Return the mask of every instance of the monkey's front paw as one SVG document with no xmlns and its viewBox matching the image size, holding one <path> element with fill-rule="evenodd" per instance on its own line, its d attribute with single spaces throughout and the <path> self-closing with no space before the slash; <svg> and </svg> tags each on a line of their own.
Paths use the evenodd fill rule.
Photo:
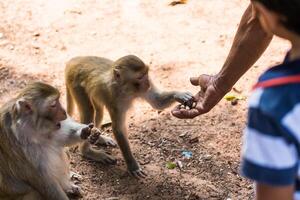
<svg viewBox="0 0 300 200">
<path fill-rule="evenodd" d="M 85 127 L 81 129 L 81 131 L 80 135 L 81 139 L 85 140 L 91 135 L 93 127 L 95 126 L 93 125 L 95 124 L 91 123 Z"/>
<path fill-rule="evenodd" d="M 182 104 L 187 104 L 185 103 L 189 102 L 193 100 L 193 95 L 189 92 L 179 92 L 174 95 L 174 99 L 178 102 Z"/>
<path fill-rule="evenodd" d="M 101 137 L 100 135 L 97 141 L 95 144 L 98 145 L 105 146 L 109 146 L 116 147 L 117 145 L 117 143 L 110 137 L 101 135 Z"/>
<path fill-rule="evenodd" d="M 67 196 L 71 199 L 78 199 L 83 197 L 82 194 L 82 192 L 79 186 L 73 185 L 72 185 L 70 189 L 66 191 Z"/>
<path fill-rule="evenodd" d="M 97 161 L 98 161 L 104 164 L 116 164 L 117 162 L 116 158 L 103 151 L 102 153 L 101 151 L 97 157 Z"/>
<path fill-rule="evenodd" d="M 89 137 L 89 142 L 92 144 L 97 144 L 97 142 L 101 136 L 100 137 L 101 133 L 101 132 L 98 128 L 94 127 L 93 129 L 92 127 L 91 134 Z"/>
</svg>

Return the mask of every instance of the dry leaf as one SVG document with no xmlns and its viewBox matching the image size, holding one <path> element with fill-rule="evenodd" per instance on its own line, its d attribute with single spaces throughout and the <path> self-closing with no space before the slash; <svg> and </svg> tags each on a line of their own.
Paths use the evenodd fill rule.
<svg viewBox="0 0 300 200">
<path fill-rule="evenodd" d="M 228 101 L 239 100 L 244 100 L 247 98 L 244 96 L 239 95 L 239 96 L 232 94 L 228 94 L 224 96 L 224 99 Z"/>
<path fill-rule="evenodd" d="M 187 2 L 187 0 L 175 0 L 177 1 L 173 1 L 168 5 L 173 6 L 180 4 L 186 4 Z"/>
</svg>

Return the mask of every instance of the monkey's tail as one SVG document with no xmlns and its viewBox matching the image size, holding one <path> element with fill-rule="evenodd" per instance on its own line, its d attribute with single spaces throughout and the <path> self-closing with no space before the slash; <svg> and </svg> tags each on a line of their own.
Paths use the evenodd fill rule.
<svg viewBox="0 0 300 200">
<path fill-rule="evenodd" d="M 67 86 L 66 88 L 66 92 L 67 108 L 67 113 L 70 115 L 72 115 L 74 110 L 74 103 L 70 92 L 70 88 L 69 90 Z"/>
</svg>

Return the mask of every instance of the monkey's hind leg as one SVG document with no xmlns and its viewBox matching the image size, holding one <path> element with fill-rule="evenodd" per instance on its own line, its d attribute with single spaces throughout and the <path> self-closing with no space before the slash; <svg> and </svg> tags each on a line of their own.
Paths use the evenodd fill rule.
<svg viewBox="0 0 300 200">
<path fill-rule="evenodd" d="M 67 85 L 66 88 L 66 92 L 67 108 L 67 113 L 70 115 L 72 115 L 74 111 L 74 102 L 69 88 L 68 87 Z"/>
<path fill-rule="evenodd" d="M 69 86 L 68 88 L 70 97 L 73 97 L 77 105 L 78 110 L 80 115 L 80 122 L 84 124 L 88 124 L 94 121 L 94 109 L 90 100 L 84 89 L 80 86 Z"/>
<path fill-rule="evenodd" d="M 104 107 L 102 103 L 97 103 L 96 99 L 95 101 L 95 96 L 91 101 L 95 112 L 94 121 L 94 123 L 95 127 L 100 128 L 103 117 L 103 113 L 104 115 L 103 111 Z"/>
<path fill-rule="evenodd" d="M 74 98 L 77 104 L 78 109 L 80 114 L 80 119 L 81 123 L 88 124 L 94 121 L 94 108 L 88 96 L 85 91 L 83 87 L 77 86 L 79 87 L 70 87 L 70 92 L 71 94 Z M 80 150 L 83 156 L 89 159 L 100 162 L 104 164 L 115 164 L 116 160 L 113 156 L 109 155 L 102 150 L 97 150 L 93 149 L 89 142 L 85 140 L 80 146 Z"/>
<path fill-rule="evenodd" d="M 83 142 L 80 147 L 80 150 L 83 156 L 89 159 L 99 162 L 103 164 L 115 164 L 117 159 L 107 153 L 103 150 L 99 150 L 93 149 L 89 143 L 87 142 Z"/>
</svg>

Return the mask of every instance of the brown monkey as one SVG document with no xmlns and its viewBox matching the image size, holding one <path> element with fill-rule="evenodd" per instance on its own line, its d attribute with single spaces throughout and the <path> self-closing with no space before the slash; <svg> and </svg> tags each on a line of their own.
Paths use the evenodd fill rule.
<svg viewBox="0 0 300 200">
<path fill-rule="evenodd" d="M 78 193 L 78 187 L 74 185 L 70 182 L 68 163 L 64 151 L 64 146 L 71 145 L 78 142 L 83 141 L 90 135 L 92 126 L 77 123 L 67 116 L 59 101 L 59 91 L 53 87 L 43 83 L 38 82 L 29 85 L 21 91 L 18 96 L 2 106 L 0 110 L 0 199 L 3 200 L 68 200 L 68 195 Z"/>
<path fill-rule="evenodd" d="M 93 121 L 98 128 L 103 116 L 103 105 L 108 109 L 112 122 L 112 126 L 113 132 L 125 160 L 129 171 L 134 177 L 144 177 L 145 175 L 132 154 L 126 134 L 126 126 L 125 122 L 126 112 L 135 98 L 140 97 L 146 100 L 155 108 L 160 110 L 166 108 L 176 101 L 183 103 L 192 99 L 192 94 L 185 92 L 162 92 L 155 88 L 148 76 L 148 68 L 141 59 L 133 55 L 129 55 L 121 58 L 114 62 L 108 59 L 100 57 L 77 57 L 72 59 L 67 63 L 65 71 L 65 78 L 67 93 L 67 111 L 71 116 L 73 109 L 73 99 L 76 103 L 80 114 L 81 123 L 85 123 Z M 111 163 L 115 162 L 115 158 L 102 152 L 96 153 L 87 142 L 81 148 L 83 155 L 91 159 L 103 162 Z"/>
</svg>

